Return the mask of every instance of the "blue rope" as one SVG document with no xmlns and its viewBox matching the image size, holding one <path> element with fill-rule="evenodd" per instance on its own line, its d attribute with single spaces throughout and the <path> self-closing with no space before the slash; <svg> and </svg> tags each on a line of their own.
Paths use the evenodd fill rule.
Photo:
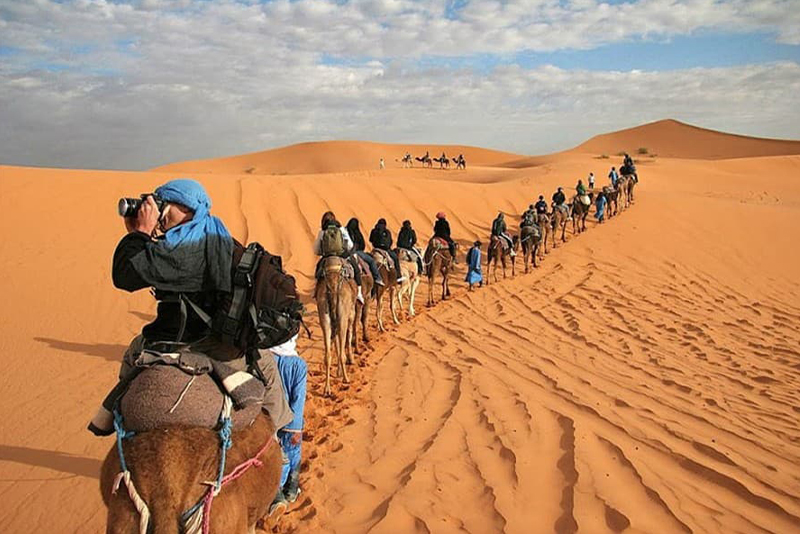
<svg viewBox="0 0 800 534">
<path fill-rule="evenodd" d="M 123 424 L 123 418 L 116 405 L 113 410 L 114 422 L 113 422 L 116 434 L 118 454 L 122 472 L 128 471 L 125 459 L 123 447 L 123 440 L 133 437 L 136 433 L 132 431 L 126 431 Z"/>
<path fill-rule="evenodd" d="M 221 417 L 222 426 L 218 432 L 220 440 L 221 457 L 219 467 L 218 475 L 215 487 L 218 492 L 220 488 L 224 475 L 226 463 L 227 450 L 231 448 L 232 444 L 231 436 L 232 430 L 232 422 L 230 417 Z"/>
</svg>

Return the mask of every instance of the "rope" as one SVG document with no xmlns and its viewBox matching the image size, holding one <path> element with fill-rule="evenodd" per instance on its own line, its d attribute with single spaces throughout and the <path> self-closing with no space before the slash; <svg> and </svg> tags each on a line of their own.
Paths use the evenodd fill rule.
<svg viewBox="0 0 800 534">
<path fill-rule="evenodd" d="M 150 520 L 150 512 L 146 503 L 138 493 L 132 480 L 130 471 L 126 470 L 117 474 L 114 481 L 112 492 L 113 496 L 117 494 L 121 482 L 124 482 L 129 496 L 133 503 L 136 510 L 140 514 L 139 523 L 139 534 L 147 534 Z"/>
<path fill-rule="evenodd" d="M 185 534 L 210 534 L 210 529 L 211 511 L 213 500 L 222 488 L 229 483 L 241 477 L 248 470 L 252 467 L 261 467 L 264 463 L 258 458 L 265 453 L 272 443 L 273 439 L 268 437 L 265 443 L 259 451 L 251 458 L 238 465 L 226 476 L 222 477 L 217 488 L 216 483 L 205 483 L 209 486 L 205 493 L 194 506 L 182 514 L 181 518 L 184 528 Z"/>
<path fill-rule="evenodd" d="M 192 377 L 182 391 L 175 403 L 169 411 L 169 413 L 173 413 L 174 411 L 182 401 L 189 388 L 193 383 L 197 375 L 192 375 Z"/>
<path fill-rule="evenodd" d="M 127 466 L 124 453 L 123 440 L 133 437 L 136 433 L 132 431 L 126 431 L 123 424 L 122 415 L 116 405 L 113 410 L 114 422 L 113 422 L 116 433 L 117 447 L 121 470 L 115 478 L 112 488 L 112 495 L 116 495 L 120 485 L 124 481 L 129 496 L 132 501 L 137 512 L 140 516 L 139 521 L 139 530 L 140 534 L 147 534 L 150 518 L 150 512 L 146 503 L 141 497 L 136 489 Z"/>
</svg>

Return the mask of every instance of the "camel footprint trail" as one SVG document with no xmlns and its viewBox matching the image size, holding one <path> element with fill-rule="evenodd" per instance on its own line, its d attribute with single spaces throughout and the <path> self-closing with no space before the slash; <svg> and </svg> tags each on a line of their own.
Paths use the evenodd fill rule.
<svg viewBox="0 0 800 534">
<path fill-rule="evenodd" d="M 324 460 L 329 493 L 316 496 L 321 507 L 335 512 L 320 518 L 319 527 L 334 531 L 618 532 L 628 529 L 649 532 L 794 531 L 800 523 L 800 442 L 794 397 L 798 384 L 800 333 L 793 326 L 795 308 L 777 299 L 765 299 L 758 288 L 731 286 L 710 274 L 716 266 L 690 257 L 672 265 L 664 255 L 637 253 L 639 243 L 616 240 L 640 222 L 642 210 L 661 207 L 642 198 L 635 209 L 552 252 L 538 271 L 471 293 L 464 292 L 394 329 L 369 358 L 374 368 L 364 405 L 350 408 L 357 423 L 342 430 L 338 437 L 345 449 Z M 735 310 L 736 314 L 720 314 L 721 307 Z"/>
</svg>

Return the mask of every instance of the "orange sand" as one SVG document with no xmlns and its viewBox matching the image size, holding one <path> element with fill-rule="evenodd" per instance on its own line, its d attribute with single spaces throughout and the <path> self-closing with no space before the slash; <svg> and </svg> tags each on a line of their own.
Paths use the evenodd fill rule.
<svg viewBox="0 0 800 534">
<path fill-rule="evenodd" d="M 639 163 L 641 179 L 634 207 L 600 227 L 591 218 L 588 232 L 551 252 L 537 272 L 467 294 L 458 269 L 453 300 L 424 311 L 424 282 L 416 305 L 421 315 L 378 337 L 353 372 L 353 385 L 345 389 L 337 381 L 335 399 L 323 399 L 320 339 L 300 342 L 311 369 L 302 496 L 276 529 L 310 532 L 454 532 L 622 532 L 794 532 L 800 524 L 800 348 L 800 256 L 794 238 L 800 227 L 800 155 L 773 156 L 790 145 L 736 138 L 736 151 L 721 141 L 702 155 L 689 130 L 675 137 L 672 123 L 658 123 L 631 144 L 625 132 L 602 137 L 608 146 L 645 146 L 664 155 L 659 140 L 670 139 L 671 158 L 647 158 Z M 341 162 L 330 144 L 279 149 L 313 162 L 302 168 L 269 152 L 223 160 L 168 166 L 169 172 L 113 172 L 0 167 L 4 195 L 0 196 L 0 276 L 4 305 L 0 310 L 3 387 L 0 392 L 0 532 L 103 532 L 106 514 L 98 490 L 98 468 L 113 439 L 94 438 L 83 428 L 115 379 L 122 350 L 155 310 L 147 291 L 129 295 L 111 287 L 111 252 L 125 229 L 115 213 L 117 197 L 148 191 L 166 179 L 191 172 L 207 187 L 221 216 L 238 239 L 259 241 L 284 257 L 307 299 L 311 290 L 314 261 L 310 248 L 320 214 L 330 207 L 344 220 L 355 213 L 368 227 L 383 215 L 395 232 L 404 218 L 412 219 L 422 240 L 429 236 L 433 213 L 444 208 L 462 245 L 486 236 L 496 210 L 518 215 L 540 192 L 549 196 L 558 184 L 570 186 L 593 170 L 600 185 L 617 158 L 598 160 L 594 139 L 576 150 L 538 159 L 535 167 L 501 167 L 521 156 L 463 148 L 470 165 L 466 172 L 398 168 L 404 146 L 378 145 L 389 168 L 378 172 L 375 145 L 363 144 L 364 161 L 350 167 L 360 144 L 350 142 Z M 709 161 L 719 152 L 734 160 Z M 268 175 L 310 171 L 327 174 Z"/>
</svg>

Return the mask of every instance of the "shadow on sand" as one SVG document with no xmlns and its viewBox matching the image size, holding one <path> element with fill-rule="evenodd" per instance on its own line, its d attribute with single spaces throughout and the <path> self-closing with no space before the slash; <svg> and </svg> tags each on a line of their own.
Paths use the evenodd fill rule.
<svg viewBox="0 0 800 534">
<path fill-rule="evenodd" d="M 101 460 L 53 451 L 6 445 L 0 445 L 0 461 L 8 461 L 46 468 L 89 478 L 99 478 L 102 462 Z"/>
<path fill-rule="evenodd" d="M 53 349 L 79 353 L 102 358 L 114 362 L 120 362 L 129 345 L 110 344 L 79 343 L 41 337 L 35 337 L 34 339 L 39 342 L 48 344 Z"/>
</svg>

